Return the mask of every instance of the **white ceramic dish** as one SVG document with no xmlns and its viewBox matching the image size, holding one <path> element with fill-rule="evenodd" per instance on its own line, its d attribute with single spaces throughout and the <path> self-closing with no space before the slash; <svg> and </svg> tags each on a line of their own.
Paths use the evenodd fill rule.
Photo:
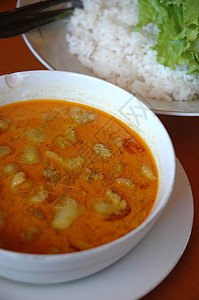
<svg viewBox="0 0 199 300">
<path fill-rule="evenodd" d="M 48 255 L 35 255 L 16 253 L 4 250 L 0 250 L 0 275 L 8 278 L 26 282 L 39 283 L 53 283 L 71 280 L 83 277 L 94 273 L 112 264 L 132 249 L 154 225 L 166 206 L 172 191 L 175 178 L 175 155 L 171 141 L 164 127 L 155 114 L 140 101 L 132 95 L 118 87 L 96 78 L 78 74 L 58 71 L 30 71 L 1 76 L 0 79 L 0 105 L 18 101 L 24 101 L 34 99 L 54 99 L 67 100 L 92 106 L 105 111 L 117 117 L 133 128 L 145 141 L 150 148 L 156 161 L 159 175 L 159 185 L 157 198 L 151 213 L 148 217 L 138 228 L 121 238 L 106 245 L 85 251 L 70 254 Z"/>
<path fill-rule="evenodd" d="M 65 40 L 66 30 L 66 26 L 62 21 L 58 21 L 48 25 L 44 26 L 39 29 L 23 35 L 24 40 L 29 48 L 39 61 L 48 69 L 61 70 L 80 73 L 94 76 L 92 72 L 83 66 L 81 64 L 75 56 L 71 55 L 69 51 Z M 199 100 L 189 101 L 185 101 L 181 102 L 177 101 L 169 102 L 163 99 L 159 100 L 155 99 L 145 99 L 139 96 L 140 99 L 156 113 L 161 114 L 173 115 L 190 116 L 199 116 Z M 17 7 L 33 3 L 39 0 L 17 0 Z"/>
<path fill-rule="evenodd" d="M 161 282 L 171 271 L 179 260 L 185 249 L 190 237 L 193 221 L 193 198 L 190 185 L 182 166 L 177 159 L 176 179 L 173 192 L 170 201 L 156 224 L 143 240 L 128 254 L 123 258 L 108 268 L 94 275 L 75 281 L 62 284 L 48 285 L 34 285 L 21 283 L 7 280 L 0 277 L 0 299 L 7 300 L 42 300 L 44 299 L 53 300 L 57 298 L 60 300 L 80 300 L 84 299 L 91 300 L 108 300 L 112 299 L 117 300 L 132 300 L 139 299 L 147 294 Z M 178 237 L 176 243 L 176 236 Z"/>
</svg>

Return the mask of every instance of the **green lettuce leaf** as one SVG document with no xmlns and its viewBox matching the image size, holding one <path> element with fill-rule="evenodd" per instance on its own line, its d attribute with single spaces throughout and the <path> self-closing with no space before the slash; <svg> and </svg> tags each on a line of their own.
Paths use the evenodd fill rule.
<svg viewBox="0 0 199 300">
<path fill-rule="evenodd" d="M 164 65 L 174 69 L 177 65 L 188 64 L 189 68 L 188 74 L 196 73 L 194 74 L 199 74 L 199 1 L 189 0 L 138 0 L 139 6 L 139 21 L 136 27 L 136 30 L 140 30 L 144 26 L 150 23 L 154 23 L 158 26 L 159 31 L 156 37 L 156 44 L 151 48 L 157 52 L 157 61 Z"/>
</svg>

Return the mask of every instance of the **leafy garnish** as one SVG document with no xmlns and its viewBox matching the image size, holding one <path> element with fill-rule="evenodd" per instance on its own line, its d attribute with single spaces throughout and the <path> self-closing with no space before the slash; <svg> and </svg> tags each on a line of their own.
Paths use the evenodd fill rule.
<svg viewBox="0 0 199 300">
<path fill-rule="evenodd" d="M 150 23 L 154 23 L 158 26 L 159 31 L 156 37 L 156 44 L 150 48 L 157 51 L 157 61 L 162 64 L 171 68 L 171 69 L 175 69 L 176 65 L 188 64 L 189 69 L 187 73 L 191 74 L 193 73 L 197 75 L 199 74 L 199 1 L 187 0 L 138 0 L 140 10 L 139 11 L 139 21 L 136 27 L 136 30 L 140 30 L 144 26 Z"/>
</svg>

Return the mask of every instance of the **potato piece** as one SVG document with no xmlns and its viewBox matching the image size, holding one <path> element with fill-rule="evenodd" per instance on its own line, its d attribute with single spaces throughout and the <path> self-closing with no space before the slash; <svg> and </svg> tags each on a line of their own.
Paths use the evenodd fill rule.
<svg viewBox="0 0 199 300">
<path fill-rule="evenodd" d="M 47 138 L 46 134 L 43 131 L 39 129 L 32 129 L 27 132 L 26 133 L 27 138 L 32 142 L 35 143 L 40 143 L 44 142 Z"/>
<path fill-rule="evenodd" d="M 154 174 L 152 170 L 148 165 L 144 164 L 143 163 L 141 171 L 143 175 L 151 181 L 156 181 L 157 179 L 157 178 Z"/>
<path fill-rule="evenodd" d="M 4 167 L 3 174 L 4 177 L 8 177 L 12 175 L 15 175 L 20 169 L 20 167 L 15 163 L 10 163 L 8 164 Z"/>
<path fill-rule="evenodd" d="M 99 156 L 101 159 L 106 160 L 112 156 L 112 152 L 104 145 L 102 144 L 95 144 L 93 148 L 93 150 L 97 156 Z"/>
<path fill-rule="evenodd" d="M 25 164 L 39 164 L 40 162 L 40 157 L 38 153 L 37 148 L 30 146 L 26 146 L 24 150 L 21 155 L 21 161 Z"/>
<path fill-rule="evenodd" d="M 64 206 L 59 207 L 57 212 L 55 216 L 53 221 L 52 221 L 51 225 L 54 229 L 63 230 L 68 228 L 78 217 L 82 212 L 83 211 L 83 207 L 82 206 L 78 206 L 77 202 L 73 199 L 71 199 L 65 203 Z"/>
<path fill-rule="evenodd" d="M 41 234 L 41 230 L 37 227 L 33 226 L 30 226 L 25 232 L 21 232 L 20 235 L 21 240 L 25 242 L 28 242 L 33 241 L 39 238 Z"/>
<path fill-rule="evenodd" d="M 12 153 L 12 150 L 9 146 L 3 145 L 1 146 L 0 147 L 0 158 L 3 158 L 7 156 Z"/>
</svg>

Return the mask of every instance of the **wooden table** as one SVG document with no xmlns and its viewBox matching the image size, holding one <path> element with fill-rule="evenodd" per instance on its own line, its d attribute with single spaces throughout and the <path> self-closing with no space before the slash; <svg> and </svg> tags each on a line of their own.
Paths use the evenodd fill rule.
<svg viewBox="0 0 199 300">
<path fill-rule="evenodd" d="M 194 206 L 195 212 L 193 230 L 187 247 L 181 259 L 173 270 L 162 283 L 142 299 L 145 300 L 199 300 L 199 117 L 164 116 L 160 115 L 159 117 L 169 133 L 173 142 L 177 157 L 183 166 L 191 185 L 194 198 Z M 20 71 L 28 70 L 45 69 L 45 68 L 34 56 L 26 46 L 21 36 L 12 38 L 0 40 L 0 75 Z M 2 11 L 16 7 L 16 0 L 0 0 L 0 11 Z"/>
</svg>

